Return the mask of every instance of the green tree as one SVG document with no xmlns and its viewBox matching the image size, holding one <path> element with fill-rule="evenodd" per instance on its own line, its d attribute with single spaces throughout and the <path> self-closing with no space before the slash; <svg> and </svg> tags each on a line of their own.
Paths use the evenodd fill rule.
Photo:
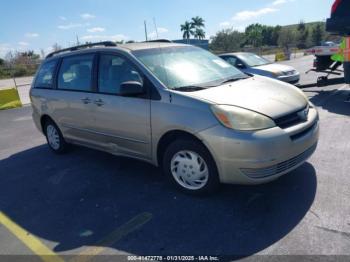
<svg viewBox="0 0 350 262">
<path fill-rule="evenodd" d="M 205 31 L 201 28 L 196 28 L 194 32 L 194 34 L 195 38 L 200 39 L 200 40 L 205 38 Z"/>
<path fill-rule="evenodd" d="M 308 29 L 303 21 L 300 21 L 297 28 L 297 47 L 301 49 L 306 48 L 308 45 L 309 30 Z"/>
<path fill-rule="evenodd" d="M 3 66 L 5 62 L 5 60 L 0 58 L 0 66 Z"/>
<path fill-rule="evenodd" d="M 273 28 L 273 32 L 271 38 L 271 45 L 276 46 L 278 46 L 278 41 L 280 33 L 282 29 L 282 27 L 278 25 Z"/>
<path fill-rule="evenodd" d="M 290 50 L 288 49 L 296 44 L 296 35 L 294 30 L 287 27 L 283 27 L 285 28 L 282 28 L 279 34 L 278 42 L 279 46 L 280 46 L 288 50 Z"/>
<path fill-rule="evenodd" d="M 217 32 L 215 36 L 211 38 L 210 49 L 215 52 L 228 52 L 239 51 L 245 41 L 245 34 L 238 31 L 235 31 L 231 29 L 224 29 L 218 32 Z"/>
<path fill-rule="evenodd" d="M 247 40 L 247 43 L 250 44 L 255 47 L 261 47 L 263 43 L 263 29 L 264 27 L 260 24 L 252 24 L 247 27 L 245 31 L 245 35 Z"/>
<path fill-rule="evenodd" d="M 188 21 L 187 21 L 179 27 L 181 27 L 181 32 L 183 32 L 183 39 L 188 39 L 186 40 L 190 39 L 190 37 L 194 35 L 194 30 L 193 30 L 194 28 L 192 23 Z"/>
<path fill-rule="evenodd" d="M 311 36 L 312 44 L 315 45 L 320 45 L 321 43 L 325 38 L 325 28 L 324 24 L 319 23 L 312 29 Z"/>
<path fill-rule="evenodd" d="M 194 32 L 193 34 L 195 38 L 200 39 L 204 39 L 205 37 L 205 32 L 203 28 L 205 27 L 205 20 L 201 17 L 197 16 L 192 18 L 190 23 L 191 23 L 193 30 L 194 28 Z"/>
<path fill-rule="evenodd" d="M 194 28 L 200 28 L 205 27 L 205 21 L 202 17 L 196 16 L 197 17 L 193 17 L 191 20 L 191 23 Z"/>
</svg>

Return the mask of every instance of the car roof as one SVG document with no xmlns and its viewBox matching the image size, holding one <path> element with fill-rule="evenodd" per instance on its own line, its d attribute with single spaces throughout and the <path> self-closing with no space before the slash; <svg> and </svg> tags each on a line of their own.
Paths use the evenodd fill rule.
<svg viewBox="0 0 350 262">
<path fill-rule="evenodd" d="M 253 54 L 250 52 L 233 52 L 229 53 L 219 54 L 219 56 L 238 56 L 246 54 Z"/>
<path fill-rule="evenodd" d="M 189 45 L 169 42 L 142 42 L 138 43 L 129 43 L 121 45 L 119 45 L 119 47 L 130 50 L 131 51 L 142 50 L 158 48 L 176 47 L 183 46 L 187 46 Z"/>
<path fill-rule="evenodd" d="M 137 43 L 118 44 L 115 46 L 98 46 L 98 45 L 87 48 L 75 50 L 69 51 L 71 50 L 64 51 L 63 49 L 62 53 L 58 53 L 51 56 L 50 55 L 44 60 L 47 61 L 57 59 L 63 57 L 88 53 L 99 51 L 113 50 L 117 50 L 126 52 L 151 49 L 173 47 L 190 46 L 185 44 L 180 44 L 169 42 L 167 43 L 163 42 L 141 42 Z"/>
</svg>

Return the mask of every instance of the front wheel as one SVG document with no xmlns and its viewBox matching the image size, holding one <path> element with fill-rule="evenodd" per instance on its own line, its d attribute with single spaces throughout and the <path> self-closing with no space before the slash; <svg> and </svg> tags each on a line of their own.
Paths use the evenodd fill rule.
<svg viewBox="0 0 350 262">
<path fill-rule="evenodd" d="M 68 147 L 68 145 L 65 141 L 59 129 L 56 124 L 52 121 L 48 119 L 45 123 L 44 127 L 44 131 L 47 141 L 48 144 L 51 150 L 58 154 L 61 154 L 66 152 Z"/>
<path fill-rule="evenodd" d="M 163 170 L 169 179 L 171 183 L 181 190 L 187 193 L 200 195 L 205 194 L 212 193 L 218 189 L 219 185 L 219 180 L 216 165 L 210 153 L 205 146 L 199 142 L 192 140 L 178 140 L 169 145 L 169 146 L 165 152 L 163 160 Z"/>
</svg>

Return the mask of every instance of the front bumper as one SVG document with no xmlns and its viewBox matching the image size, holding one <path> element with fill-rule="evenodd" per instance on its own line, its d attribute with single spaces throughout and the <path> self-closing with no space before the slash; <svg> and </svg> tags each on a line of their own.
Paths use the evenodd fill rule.
<svg viewBox="0 0 350 262">
<path fill-rule="evenodd" d="M 278 80 L 292 84 L 297 84 L 300 80 L 300 73 L 295 74 L 286 76 L 281 76 L 277 77 Z"/>
<path fill-rule="evenodd" d="M 312 155 L 316 148 L 319 136 L 319 123 L 317 109 L 310 109 L 308 121 L 299 124 L 286 129 L 275 127 L 270 129 L 253 132 L 240 132 L 229 129 L 219 125 L 201 132 L 198 135 L 210 150 L 214 158 L 217 165 L 221 183 L 240 184 L 259 184 L 271 181 L 295 169 L 301 165 Z"/>
</svg>

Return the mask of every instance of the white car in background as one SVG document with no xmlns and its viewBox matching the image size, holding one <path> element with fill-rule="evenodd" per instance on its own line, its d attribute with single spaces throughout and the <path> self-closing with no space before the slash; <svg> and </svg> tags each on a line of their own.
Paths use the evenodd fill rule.
<svg viewBox="0 0 350 262">
<path fill-rule="evenodd" d="M 253 53 L 240 52 L 238 53 L 229 53 L 218 55 L 222 58 L 227 62 L 232 65 L 239 69 L 245 73 L 256 75 L 259 75 L 276 79 L 292 84 L 297 84 L 300 79 L 300 73 L 292 67 L 287 65 L 280 64 L 274 63 L 264 58 Z"/>
</svg>

